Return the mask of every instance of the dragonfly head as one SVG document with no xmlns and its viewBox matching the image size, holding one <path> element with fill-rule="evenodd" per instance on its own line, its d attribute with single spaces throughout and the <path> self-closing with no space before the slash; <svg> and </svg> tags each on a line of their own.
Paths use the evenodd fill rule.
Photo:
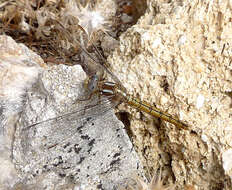
<svg viewBox="0 0 232 190">
<path fill-rule="evenodd" d="M 87 81 L 85 83 L 85 88 L 92 93 L 92 92 L 96 92 L 98 90 L 98 86 L 99 76 L 98 78 L 97 74 L 92 75 L 94 76 L 89 77 Z"/>
</svg>

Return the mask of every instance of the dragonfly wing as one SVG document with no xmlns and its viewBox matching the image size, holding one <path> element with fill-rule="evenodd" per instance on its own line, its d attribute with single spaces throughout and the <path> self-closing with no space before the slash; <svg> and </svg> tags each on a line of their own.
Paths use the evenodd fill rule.
<svg viewBox="0 0 232 190">
<path fill-rule="evenodd" d="M 112 112 L 112 105 L 109 99 L 104 98 L 100 102 L 96 102 L 87 106 L 82 107 L 69 113 L 42 121 L 36 123 L 28 126 L 23 126 L 25 118 L 21 117 L 21 123 L 17 124 L 21 126 L 18 127 L 20 135 L 25 143 L 30 141 L 30 145 L 24 144 L 23 148 L 26 149 L 22 152 L 27 152 L 28 148 L 36 149 L 38 148 L 42 150 L 49 149 L 59 144 L 60 146 L 76 136 L 76 134 L 81 135 L 83 128 L 85 128 L 93 123 L 95 119 L 102 115 L 107 114 L 107 112 Z M 31 146 L 39 143 L 39 147 L 32 148 Z"/>
</svg>

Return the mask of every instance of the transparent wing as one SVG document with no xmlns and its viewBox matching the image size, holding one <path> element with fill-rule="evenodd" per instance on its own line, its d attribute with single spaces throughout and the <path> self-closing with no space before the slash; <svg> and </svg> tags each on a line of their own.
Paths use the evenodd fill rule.
<svg viewBox="0 0 232 190">
<path fill-rule="evenodd" d="M 87 126 L 91 124 L 94 120 L 110 111 L 114 106 L 111 101 L 111 98 L 107 97 L 108 98 L 101 98 L 98 102 L 91 105 L 85 106 L 69 113 L 64 114 L 44 121 L 38 122 L 29 126 L 23 128 L 21 134 L 28 134 L 30 139 L 37 140 L 43 143 L 44 148 L 49 148 L 53 147 L 58 144 L 63 143 L 73 137 L 77 133 L 81 133 L 82 129 Z"/>
<path fill-rule="evenodd" d="M 127 147 L 127 143 L 123 137 L 124 132 L 113 123 L 117 122 L 116 118 L 112 115 L 114 104 L 111 104 L 111 98 L 102 98 L 101 101 L 94 105 L 90 105 L 87 107 L 83 107 L 77 110 L 58 117 L 39 122 L 35 124 L 25 127 L 17 132 L 15 138 L 13 155 L 14 157 L 14 162 L 18 164 L 26 177 L 31 176 L 38 176 L 42 173 L 53 171 L 61 175 L 73 176 L 80 177 L 92 173 L 96 176 L 101 171 L 107 170 L 107 168 L 112 167 L 112 160 L 115 160 L 115 151 L 122 151 L 123 147 Z M 77 175 L 77 171 L 81 171 Z M 27 171 L 24 170 L 25 167 Z"/>
<path fill-rule="evenodd" d="M 81 49 L 93 62 L 99 66 L 110 75 L 113 80 L 119 85 L 120 85 L 121 89 L 125 91 L 126 93 L 126 89 L 121 82 L 118 77 L 109 70 L 108 67 L 106 59 L 104 58 L 96 46 L 93 43 L 93 47 L 95 51 L 95 56 L 94 56 L 86 50 L 86 49 L 82 44 L 82 43 L 75 38 L 73 38 L 69 31 L 63 27 L 63 25 L 59 22 L 57 23 L 61 26 L 61 30 L 63 30 L 63 33 L 66 34 L 66 35 L 70 41 L 75 41 L 76 45 L 77 43 Z M 80 26 L 79 27 L 83 30 L 81 31 L 86 31 Z"/>
</svg>

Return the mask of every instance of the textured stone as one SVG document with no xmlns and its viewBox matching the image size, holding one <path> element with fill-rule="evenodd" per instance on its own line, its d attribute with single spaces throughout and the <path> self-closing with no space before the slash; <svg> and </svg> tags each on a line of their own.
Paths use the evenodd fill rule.
<svg viewBox="0 0 232 190">
<path fill-rule="evenodd" d="M 7 189 L 13 187 L 19 180 L 17 173 L 14 166 L 12 162 L 12 144 L 14 139 L 15 125 L 18 119 L 19 115 L 22 110 L 25 92 L 38 80 L 38 76 L 42 69 L 39 65 L 43 66 L 43 60 L 37 55 L 22 44 L 17 44 L 12 38 L 2 35 L 0 38 L 0 170 L 2 171 L 0 175 L 0 189 Z"/>
<path fill-rule="evenodd" d="M 99 102 L 97 96 L 90 101 L 86 101 L 77 103 L 76 99 L 84 97 L 83 83 L 86 76 L 79 65 L 70 67 L 60 65 L 52 67 L 43 73 L 42 79 L 44 86 L 50 96 L 45 98 L 37 91 L 29 92 L 27 105 L 17 125 L 19 130 L 17 130 L 14 151 L 14 157 L 17 167 L 21 172 L 21 177 L 30 179 L 36 186 L 39 190 L 47 185 L 49 189 L 56 188 L 60 188 L 69 181 L 81 189 L 100 189 L 100 187 L 106 189 L 114 189 L 122 185 L 127 183 L 129 178 L 135 173 L 141 172 L 139 160 L 126 133 L 121 122 L 118 121 L 112 110 L 112 106 L 108 100 L 102 99 L 101 104 L 96 106 Z M 31 124 L 58 116 L 63 115 L 60 117 L 29 127 Z M 61 181 L 59 184 L 57 180 Z"/>
<path fill-rule="evenodd" d="M 215 2 L 210 0 L 200 1 L 162 1 L 150 0 L 145 15 L 140 18 L 137 24 L 127 30 L 120 38 L 120 45 L 109 59 L 113 72 L 117 74 L 129 93 L 138 96 L 170 114 L 175 115 L 188 124 L 190 131 L 181 131 L 171 124 L 165 123 L 157 126 L 157 121 L 149 122 L 140 114 L 133 109 L 127 109 L 133 116 L 131 122 L 132 137 L 139 153 L 141 158 L 145 158 L 151 170 L 155 170 L 160 167 L 168 171 L 170 180 L 176 182 L 178 189 L 183 189 L 185 184 L 194 185 L 196 189 L 231 189 L 231 163 L 226 152 L 231 149 L 232 139 L 231 99 L 232 85 L 231 45 L 232 41 L 231 35 L 232 31 L 230 1 Z"/>
<path fill-rule="evenodd" d="M 143 174 L 140 162 L 125 131 L 122 124 L 116 117 L 113 112 L 112 106 L 109 100 L 102 98 L 100 102 L 97 95 L 92 97 L 92 99 L 87 101 L 77 101 L 78 98 L 85 98 L 89 95 L 83 85 L 86 75 L 79 65 L 71 67 L 60 65 L 42 69 L 40 66 L 44 66 L 43 60 L 24 45 L 15 43 L 10 37 L 5 36 L 1 36 L 0 41 L 0 50 L 2 50 L 0 65 L 1 87 L 1 95 L 0 99 L 1 111 L 1 140 L 0 149 L 1 153 L 0 158 L 1 162 L 0 166 L 2 173 L 0 176 L 0 189 L 103 189 L 116 189 L 129 183 L 131 177 L 135 174 Z"/>
</svg>

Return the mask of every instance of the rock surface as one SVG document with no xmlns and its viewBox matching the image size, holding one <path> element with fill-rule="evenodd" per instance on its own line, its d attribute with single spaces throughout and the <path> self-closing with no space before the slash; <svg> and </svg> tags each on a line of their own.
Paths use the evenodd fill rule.
<svg viewBox="0 0 232 190">
<path fill-rule="evenodd" d="M 131 123 L 132 138 L 141 158 L 146 160 L 151 171 L 161 168 L 177 186 L 177 189 L 184 189 L 185 185 L 191 185 L 197 189 L 231 189 L 232 169 L 231 161 L 232 139 L 231 95 L 232 89 L 232 67 L 231 60 L 232 28 L 231 21 L 232 15 L 231 2 L 226 0 L 218 2 L 208 0 L 202 1 L 163 1 L 149 0 L 146 12 L 133 27 L 129 28 L 125 33 L 121 35 L 119 48 L 117 48 L 109 59 L 113 71 L 120 79 L 129 92 L 135 96 L 147 101 L 161 109 L 175 115 L 188 124 L 190 131 L 181 131 L 171 124 L 164 122 L 155 121 L 151 122 L 146 120 L 142 114 L 133 109 L 124 108 L 133 115 Z"/>
<path fill-rule="evenodd" d="M 7 136 L 8 147 L 4 149 L 4 140 L 1 141 L 2 149 L 2 153 L 0 158 L 5 160 L 5 165 L 0 165 L 2 169 L 6 170 L 9 174 L 1 177 L 1 184 L 0 189 L 93 189 L 116 189 L 125 185 L 134 174 L 139 174 L 143 175 L 140 162 L 125 131 L 121 122 L 119 122 L 113 112 L 112 106 L 108 100 L 102 100 L 100 105 L 97 97 L 87 101 L 77 103 L 77 99 L 83 98 L 86 94 L 83 85 L 86 76 L 81 67 L 77 65 L 72 67 L 61 65 L 43 69 L 38 66 L 44 62 L 38 56 L 36 61 L 32 63 L 38 70 L 36 79 L 24 80 L 22 79 L 17 81 L 13 80 L 12 83 L 24 84 L 21 95 L 18 112 L 14 113 L 15 120 L 10 122 L 1 123 L 1 130 L 11 128 L 13 135 Z M 34 53 L 22 45 L 18 45 L 9 37 L 5 36 L 1 36 L 1 41 L 8 42 L 12 44 L 5 43 L 3 47 L 11 49 L 18 50 L 21 57 L 26 50 L 27 53 L 22 62 L 10 62 L 7 64 L 20 66 L 29 61 Z M 2 96 L 1 103 L 2 115 L 8 119 L 10 115 L 5 115 L 9 104 L 6 100 L 6 96 Z M 32 74 L 31 70 L 27 70 L 22 74 L 28 75 Z M 4 59 L 1 59 L 1 66 L 5 64 Z M 13 53 L 8 55 L 9 57 L 14 56 L 14 50 Z M 25 85 L 24 82 L 30 82 L 30 85 Z M 2 137 L 5 137 L 6 133 L 1 133 Z"/>
<path fill-rule="evenodd" d="M 22 44 L 17 44 L 12 38 L 5 36 L 0 36 L 0 168 L 1 172 L 0 177 L 0 189 L 8 189 L 13 187 L 15 183 L 19 182 L 19 177 L 12 161 L 12 145 L 14 137 L 15 127 L 15 123 L 17 122 L 20 113 L 23 109 L 23 104 L 25 92 L 37 81 L 39 74 L 42 70 L 40 66 L 43 66 L 43 60 L 37 55 L 31 51 L 25 46 Z"/>
</svg>

